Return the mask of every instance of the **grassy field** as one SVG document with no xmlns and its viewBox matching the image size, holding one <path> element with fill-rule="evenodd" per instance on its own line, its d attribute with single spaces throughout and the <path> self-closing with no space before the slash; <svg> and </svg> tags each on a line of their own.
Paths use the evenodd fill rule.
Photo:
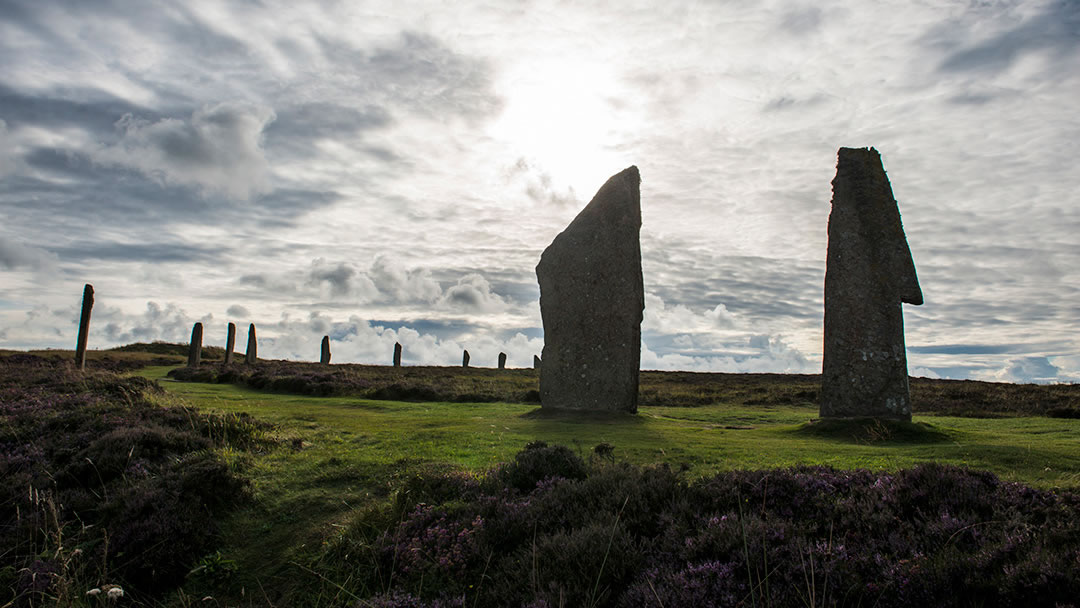
<svg viewBox="0 0 1080 608">
<path fill-rule="evenodd" d="M 1004 479 L 1051 491 L 1080 491 L 1080 419 L 1019 414 L 1076 410 L 1078 387 L 1038 387 L 969 382 L 920 381 L 912 387 L 938 413 L 916 415 L 912 424 L 887 424 L 867 420 L 838 425 L 817 419 L 816 378 L 807 376 L 643 373 L 643 404 L 637 415 L 604 416 L 542 412 L 536 403 L 489 400 L 501 395 L 527 399 L 537 377 L 533 370 L 476 370 L 272 363 L 245 369 L 246 379 L 236 384 L 215 376 L 216 383 L 178 381 L 168 376 L 184 358 L 178 345 L 155 345 L 151 353 L 133 349 L 90 353 L 88 367 L 139 376 L 159 382 L 165 393 L 148 397 L 162 406 L 187 406 L 231 420 L 244 413 L 271 424 L 265 444 L 234 450 L 226 437 L 217 437 L 226 447 L 217 450 L 232 471 L 251 481 L 251 495 L 220 519 L 221 549 L 202 557 L 196 572 L 163 605 L 191 606 L 207 595 L 220 605 L 330 606 L 363 605 L 374 589 L 352 577 L 370 567 L 372 556 L 357 566 L 356 550 L 371 551 L 367 531 L 395 526 L 385 518 L 402 504 L 402 495 L 417 479 L 455 469 L 478 473 L 512 460 L 531 441 L 562 445 L 604 470 L 606 463 L 669 464 L 684 482 L 709 479 L 721 472 L 813 465 L 892 472 L 926 463 L 939 463 L 989 471 Z M 395 391 L 414 395 L 449 394 L 455 401 L 399 401 L 385 398 Z M 269 369 L 290 379 L 273 391 L 248 387 L 250 377 L 274 389 Z M 304 395 L 313 385 L 326 392 L 381 391 L 379 400 L 352 394 Z M 459 401 L 463 395 L 484 394 L 483 402 Z M 199 373 L 228 371 L 213 362 Z M 409 590 L 419 595 L 424 583 L 422 575 Z M 63 351 L 45 351 L 46 358 L 71 356 Z M 745 541 L 747 532 L 736 531 L 736 545 Z M 610 524 L 596 532 L 606 539 Z"/>
<path fill-rule="evenodd" d="M 918 415 L 911 426 L 892 427 L 869 422 L 839 429 L 809 422 L 817 417 L 817 406 L 807 401 L 785 405 L 716 404 L 693 407 L 642 407 L 637 416 L 605 417 L 545 414 L 534 404 L 485 403 L 404 402 L 341 397 L 314 397 L 264 392 L 234 385 L 177 382 L 166 377 L 169 367 L 150 367 L 138 373 L 160 381 L 170 397 L 203 409 L 228 413 L 244 412 L 274 424 L 282 447 L 241 463 L 254 480 L 256 502 L 227 521 L 226 555 L 237 563 L 238 583 L 246 588 L 290 586 L 289 581 L 323 576 L 304 567 L 358 512 L 389 497 L 409 473 L 429 463 L 448 463 L 478 472 L 508 459 L 534 439 L 569 446 L 588 460 L 599 443 L 612 445 L 614 458 L 640 464 L 665 462 L 675 466 L 688 465 L 690 479 L 732 469 L 758 469 L 821 464 L 843 469 L 897 470 L 928 462 L 950 463 L 994 472 L 1003 479 L 1021 481 L 1039 488 L 1077 489 L 1080 485 L 1080 420 L 1039 417 L 980 418 Z M 325 593 L 333 593 L 336 583 L 324 582 Z"/>
</svg>

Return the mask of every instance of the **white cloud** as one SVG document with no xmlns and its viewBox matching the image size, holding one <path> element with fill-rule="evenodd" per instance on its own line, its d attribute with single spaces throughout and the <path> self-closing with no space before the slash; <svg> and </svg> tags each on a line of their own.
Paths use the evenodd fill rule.
<svg viewBox="0 0 1080 608">
<path fill-rule="evenodd" d="M 492 292 L 490 283 L 481 275 L 473 273 L 461 277 L 456 284 L 448 288 L 441 300 L 452 308 L 473 313 L 484 313 L 499 312 L 505 310 L 508 305 L 505 299 Z"/>
<path fill-rule="evenodd" d="M 7 122 L 0 118 L 0 179 L 15 172 L 16 151 L 14 139 L 8 135 Z"/>
<path fill-rule="evenodd" d="M 97 162 L 107 165 L 118 165 L 137 169 L 151 179 L 164 183 L 193 186 L 239 199 L 245 199 L 270 190 L 270 168 L 262 147 L 262 131 L 275 117 L 273 110 L 265 105 L 236 102 L 222 102 L 197 109 L 188 120 L 166 118 L 153 122 L 126 113 L 115 124 L 121 135 L 118 144 L 101 147 L 92 155 Z"/>
</svg>

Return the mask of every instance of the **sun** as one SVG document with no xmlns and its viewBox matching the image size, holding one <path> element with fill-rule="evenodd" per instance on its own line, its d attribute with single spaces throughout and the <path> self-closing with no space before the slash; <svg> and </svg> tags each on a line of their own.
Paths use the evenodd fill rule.
<svg viewBox="0 0 1080 608">
<path fill-rule="evenodd" d="M 490 134 L 509 147 L 511 152 L 551 177 L 554 186 L 561 188 L 571 187 L 587 199 L 608 176 L 634 163 L 620 151 L 636 127 L 631 104 L 625 103 L 624 89 L 606 66 L 562 60 L 544 60 L 537 62 L 523 63 L 507 70 L 497 86 L 506 103 L 503 112 L 493 125 Z"/>
</svg>

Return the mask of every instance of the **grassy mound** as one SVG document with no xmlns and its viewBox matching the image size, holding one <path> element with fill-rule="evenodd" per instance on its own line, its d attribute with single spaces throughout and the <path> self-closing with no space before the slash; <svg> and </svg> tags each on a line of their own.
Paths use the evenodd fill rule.
<svg viewBox="0 0 1080 608">
<path fill-rule="evenodd" d="M 816 419 L 801 425 L 792 431 L 794 435 L 849 443 L 870 444 L 928 444 L 952 441 L 954 439 L 950 433 L 929 423 L 921 422 L 912 422 L 872 418 L 835 418 L 833 419 Z"/>
</svg>

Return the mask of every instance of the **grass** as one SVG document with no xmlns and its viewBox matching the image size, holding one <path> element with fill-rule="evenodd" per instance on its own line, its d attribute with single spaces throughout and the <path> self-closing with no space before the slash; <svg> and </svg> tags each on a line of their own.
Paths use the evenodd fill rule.
<svg viewBox="0 0 1080 608">
<path fill-rule="evenodd" d="M 319 397 L 258 390 L 239 385 L 173 381 L 166 376 L 180 360 L 178 353 L 90 352 L 89 363 L 131 360 L 130 364 L 171 362 L 129 372 L 160 381 L 167 394 L 159 398 L 162 404 L 183 403 L 211 412 L 246 413 L 273 424 L 278 447 L 260 452 L 227 452 L 226 459 L 253 481 L 253 500 L 221 521 L 224 543 L 214 563 L 235 564 L 213 592 L 243 605 L 341 605 L 345 580 L 324 581 L 315 565 L 330 544 L 365 511 L 388 503 L 409 476 L 437 462 L 477 472 L 509 460 L 527 443 L 536 440 L 569 446 L 588 461 L 599 443 L 614 445 L 613 459 L 638 464 L 662 462 L 688 466 L 687 479 L 706 477 L 721 471 L 813 465 L 893 471 L 932 461 L 991 471 L 1002 478 L 1046 489 L 1080 490 L 1080 419 L 1015 415 L 1038 406 L 1031 390 L 978 383 L 936 384 L 934 400 L 960 403 L 961 407 L 942 410 L 971 413 L 958 394 L 1001 410 L 1009 396 L 1025 396 L 1024 408 L 989 418 L 918 414 L 910 425 L 817 421 L 816 386 L 810 376 L 643 373 L 643 403 L 637 416 L 605 417 L 541 412 L 534 403 L 412 402 L 368 399 L 346 395 Z M 396 382 L 412 373 L 439 377 L 449 386 L 464 372 L 487 383 L 492 394 L 500 394 L 499 378 L 508 376 L 516 394 L 528 390 L 536 372 L 518 369 L 502 376 L 493 370 L 421 369 L 376 369 Z M 1075 407 L 1075 387 L 1063 387 L 1053 392 L 1054 407 Z"/>
</svg>

